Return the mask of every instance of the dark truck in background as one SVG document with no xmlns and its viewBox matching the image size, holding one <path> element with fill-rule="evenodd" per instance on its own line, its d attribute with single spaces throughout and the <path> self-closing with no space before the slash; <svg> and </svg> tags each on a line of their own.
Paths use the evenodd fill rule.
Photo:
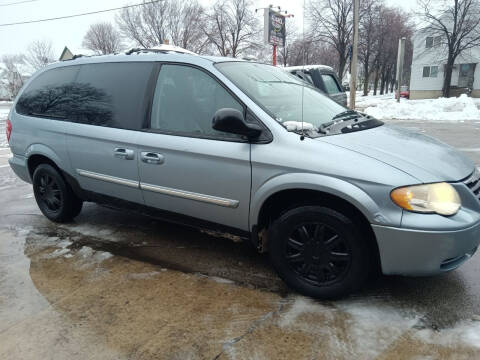
<svg viewBox="0 0 480 360">
<path fill-rule="evenodd" d="M 335 72 L 331 67 L 324 65 L 307 65 L 303 66 L 298 66 L 286 67 L 283 69 L 310 83 L 341 105 L 347 107 L 347 96 L 344 89 Z"/>
</svg>

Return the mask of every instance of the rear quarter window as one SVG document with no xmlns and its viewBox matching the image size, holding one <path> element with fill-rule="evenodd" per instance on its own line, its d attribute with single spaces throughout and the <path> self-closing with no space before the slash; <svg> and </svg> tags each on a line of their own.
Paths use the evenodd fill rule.
<svg viewBox="0 0 480 360">
<path fill-rule="evenodd" d="M 65 119 L 71 116 L 72 105 L 76 100 L 73 96 L 74 83 L 79 70 L 79 66 L 68 66 L 45 71 L 36 77 L 26 88 L 17 102 L 16 109 L 17 113 L 24 115 L 40 116 L 45 117 Z"/>
<path fill-rule="evenodd" d="M 327 74 L 322 74 L 321 76 L 326 90 L 328 94 L 334 94 L 342 92 L 342 91 L 339 85 L 333 75 Z"/>
<path fill-rule="evenodd" d="M 102 63 L 67 66 L 46 71 L 33 80 L 21 96 L 17 103 L 16 111 L 21 114 L 62 120 L 93 125 L 137 130 L 142 128 L 146 118 L 147 104 L 146 98 L 148 89 L 148 83 L 154 67 L 154 63 L 144 62 L 125 62 L 123 63 Z"/>
</svg>

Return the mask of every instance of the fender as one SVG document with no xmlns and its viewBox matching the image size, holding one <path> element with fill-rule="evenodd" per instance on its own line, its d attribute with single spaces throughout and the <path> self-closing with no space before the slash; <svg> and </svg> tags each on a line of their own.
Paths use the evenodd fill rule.
<svg viewBox="0 0 480 360">
<path fill-rule="evenodd" d="M 358 187 L 344 180 L 324 175 L 307 173 L 291 173 L 277 176 L 264 183 L 255 193 L 251 201 L 250 222 L 251 229 L 257 224 L 260 211 L 265 201 L 272 195 L 283 190 L 296 189 L 314 190 L 331 194 L 343 199 L 357 208 L 368 220 L 371 224 L 387 224 L 392 223 L 392 221 L 400 223 L 401 211 L 398 214 L 398 219 L 388 219 L 392 216 L 385 216 L 375 202 L 368 194 Z"/>
</svg>

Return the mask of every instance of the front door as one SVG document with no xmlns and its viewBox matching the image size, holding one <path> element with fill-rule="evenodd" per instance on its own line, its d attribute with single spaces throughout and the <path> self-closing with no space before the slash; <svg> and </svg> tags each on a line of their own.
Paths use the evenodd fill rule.
<svg viewBox="0 0 480 360">
<path fill-rule="evenodd" d="M 140 156 L 139 168 L 140 178 L 140 185 L 146 204 L 163 210 L 217 223 L 243 230 L 248 230 L 249 203 L 251 182 L 250 145 L 246 140 L 238 136 L 220 132 L 212 129 L 212 119 L 215 112 L 222 108 L 233 108 L 244 111 L 244 107 L 214 78 L 204 70 L 192 66 L 173 64 L 165 64 L 161 66 L 156 86 L 148 131 L 139 134 L 138 140 Z"/>
</svg>

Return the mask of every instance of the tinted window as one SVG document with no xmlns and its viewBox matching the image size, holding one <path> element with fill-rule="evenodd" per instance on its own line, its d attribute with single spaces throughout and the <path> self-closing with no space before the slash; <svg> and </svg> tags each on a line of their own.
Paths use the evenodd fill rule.
<svg viewBox="0 0 480 360">
<path fill-rule="evenodd" d="M 76 121 L 81 123 L 127 129 L 139 129 L 143 127 L 146 112 L 145 99 L 147 92 L 148 83 L 153 67 L 153 63 L 137 63 L 130 62 L 126 63 L 107 63 L 82 65 L 77 80 L 76 84 L 80 100 L 76 105 L 78 107 Z"/>
<path fill-rule="evenodd" d="M 326 90 L 328 94 L 333 94 L 341 92 L 341 90 L 336 81 L 332 75 L 324 74 L 321 75 Z"/>
<path fill-rule="evenodd" d="M 189 66 L 173 65 L 163 65 L 157 81 L 152 109 L 151 128 L 169 132 L 173 132 L 188 135 L 199 135 L 229 137 L 238 137 L 237 135 L 220 132 L 212 128 L 212 120 L 216 111 L 222 108 L 232 108 L 243 111 L 242 105 L 231 96 L 216 80 L 203 71 Z"/>
<path fill-rule="evenodd" d="M 64 119 L 71 117 L 71 111 L 73 104 L 79 99 L 74 95 L 76 94 L 74 82 L 79 69 L 77 65 L 49 70 L 36 77 L 25 90 L 18 101 L 16 107 L 16 111 L 21 114 L 47 117 Z"/>
</svg>

